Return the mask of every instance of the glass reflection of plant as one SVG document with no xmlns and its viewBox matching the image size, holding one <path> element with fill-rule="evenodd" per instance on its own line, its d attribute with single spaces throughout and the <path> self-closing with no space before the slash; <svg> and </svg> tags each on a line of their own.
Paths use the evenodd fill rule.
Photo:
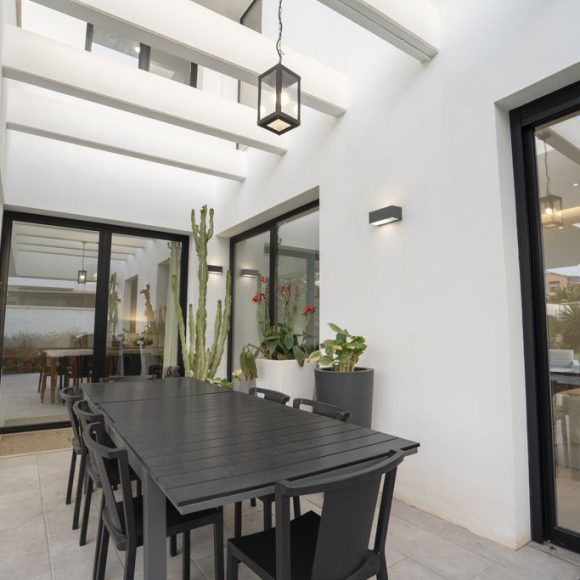
<svg viewBox="0 0 580 580">
<path fill-rule="evenodd" d="M 146 323 L 144 331 L 136 334 L 134 340 L 135 344 L 140 346 L 159 345 L 161 339 L 164 335 L 165 319 L 165 314 L 166 310 L 163 307 L 156 311 L 153 309 L 151 299 L 151 291 L 150 284 L 146 284 L 146 287 L 139 292 L 143 295 L 145 300 L 145 317 Z"/>
<path fill-rule="evenodd" d="M 110 279 L 109 285 L 108 308 L 108 336 L 113 344 L 118 341 L 118 321 L 119 323 L 118 313 L 119 305 L 121 301 L 118 290 L 117 273 L 112 273 Z"/>
<path fill-rule="evenodd" d="M 580 285 L 576 284 L 570 284 L 567 286 L 554 289 L 548 297 L 548 304 L 558 304 L 559 306 L 557 314 L 548 314 L 548 320 L 549 338 L 550 348 L 567 349 L 571 349 L 575 351 L 580 351 Z"/>
</svg>

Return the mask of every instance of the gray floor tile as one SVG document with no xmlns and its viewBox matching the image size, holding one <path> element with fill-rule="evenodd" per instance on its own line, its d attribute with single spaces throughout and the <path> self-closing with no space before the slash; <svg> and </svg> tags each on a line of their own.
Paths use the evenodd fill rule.
<svg viewBox="0 0 580 580">
<path fill-rule="evenodd" d="M 396 564 L 388 566 L 389 580 L 445 580 L 445 578 L 413 560 L 408 558 L 404 558 Z"/>
<path fill-rule="evenodd" d="M 397 517 L 391 517 L 389 528 L 388 542 L 398 551 L 422 564 L 450 580 L 470 580 L 475 576 L 491 566 L 493 562 L 469 550 L 465 549 L 426 530 Z"/>
</svg>

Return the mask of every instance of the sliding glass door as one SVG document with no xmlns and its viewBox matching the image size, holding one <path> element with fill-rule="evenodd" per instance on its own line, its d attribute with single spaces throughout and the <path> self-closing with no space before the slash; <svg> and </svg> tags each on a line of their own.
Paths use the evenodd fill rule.
<svg viewBox="0 0 580 580">
<path fill-rule="evenodd" d="M 239 367 L 239 354 L 246 344 L 259 345 L 267 328 L 272 325 L 282 324 L 290 328 L 295 335 L 305 335 L 305 342 L 317 346 L 319 339 L 319 319 L 318 312 L 320 285 L 319 280 L 319 254 L 318 203 L 316 202 L 231 239 L 230 254 L 233 288 L 233 310 L 229 354 L 229 373 Z"/>
<path fill-rule="evenodd" d="M 520 246 L 520 260 L 526 366 L 531 495 L 532 536 L 537 542 L 546 540 L 580 552 L 580 85 L 575 85 L 512 112 L 512 124 Z"/>
<path fill-rule="evenodd" d="M 1 318 L 0 432 L 24 430 L 65 424 L 69 419 L 59 394 L 63 388 L 114 375 L 144 375 L 163 376 L 169 366 L 180 366 L 177 343 L 177 323 L 171 285 L 174 278 L 181 302 L 185 297 L 188 238 L 51 218 L 42 218 L 6 212 L 4 219 L 2 238 L 2 267 L 0 276 Z"/>
</svg>

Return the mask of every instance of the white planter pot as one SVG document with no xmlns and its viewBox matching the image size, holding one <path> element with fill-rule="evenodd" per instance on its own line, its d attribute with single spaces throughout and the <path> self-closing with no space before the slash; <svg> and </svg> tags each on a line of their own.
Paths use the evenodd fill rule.
<svg viewBox="0 0 580 580">
<path fill-rule="evenodd" d="M 258 387 L 270 389 L 278 391 L 288 395 L 292 400 L 295 398 L 303 398 L 314 399 L 314 373 L 315 365 L 307 363 L 301 368 L 295 360 L 285 360 L 279 361 L 275 360 L 257 359 L 256 361 L 258 376 L 256 383 Z"/>
</svg>

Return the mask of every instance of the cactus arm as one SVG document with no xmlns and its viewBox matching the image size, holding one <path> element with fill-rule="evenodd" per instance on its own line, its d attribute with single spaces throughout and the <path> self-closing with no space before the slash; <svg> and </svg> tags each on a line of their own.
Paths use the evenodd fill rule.
<svg viewBox="0 0 580 580">
<path fill-rule="evenodd" d="M 208 376 L 213 378 L 219 364 L 219 358 L 215 357 L 218 351 L 219 337 L 220 335 L 223 317 L 222 312 L 222 301 L 218 299 L 216 315 L 214 326 L 213 343 L 208 352 L 209 356 L 208 365 Z"/>
<path fill-rule="evenodd" d="M 212 366 L 214 375 L 216 372 L 224 352 L 225 344 L 228 336 L 230 324 L 232 296 L 231 295 L 231 274 L 228 270 L 226 281 L 226 292 L 224 300 L 224 304 L 222 317 L 222 321 L 219 333 L 217 333 L 219 337 L 216 343 L 216 348 L 214 352 L 213 364 Z"/>
<path fill-rule="evenodd" d="M 182 351 L 182 355 L 185 373 L 185 376 L 190 376 L 191 372 L 191 367 L 188 353 L 185 329 L 185 324 L 179 298 L 177 287 L 177 277 L 173 274 L 171 283 L 175 308 L 177 313 L 179 334 Z"/>
</svg>

